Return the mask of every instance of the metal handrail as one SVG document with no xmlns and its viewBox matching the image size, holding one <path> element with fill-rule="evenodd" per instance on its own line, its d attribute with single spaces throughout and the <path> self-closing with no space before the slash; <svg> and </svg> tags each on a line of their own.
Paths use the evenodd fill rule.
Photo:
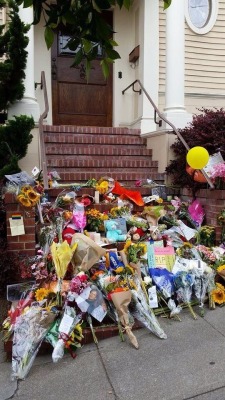
<svg viewBox="0 0 225 400">
<path fill-rule="evenodd" d="M 41 73 L 41 89 L 43 89 L 44 96 L 44 100 L 45 108 L 39 119 L 39 124 L 40 144 L 41 160 L 43 177 L 44 189 L 48 189 L 47 166 L 46 157 L 44 140 L 43 129 L 43 122 L 46 117 L 47 117 L 49 110 L 49 105 L 47 91 L 46 81 L 45 77 L 45 73 L 43 70 Z"/>
<path fill-rule="evenodd" d="M 137 79 L 122 91 L 123 96 L 124 94 L 131 86 L 134 92 L 139 92 L 139 96 L 143 91 L 146 96 L 153 107 L 155 112 L 159 117 L 162 120 L 170 126 L 176 134 L 177 136 L 183 144 L 187 151 L 191 149 L 181 134 L 175 126 L 175 125 L 168 120 L 159 110 L 146 90 L 142 84 L 139 79 Z M 213 189 L 216 188 L 207 174 L 202 168 L 201 171 L 208 183 L 212 190 Z M 138 90 L 134 90 L 134 86 L 137 82 L 142 90 L 136 91 Z"/>
</svg>

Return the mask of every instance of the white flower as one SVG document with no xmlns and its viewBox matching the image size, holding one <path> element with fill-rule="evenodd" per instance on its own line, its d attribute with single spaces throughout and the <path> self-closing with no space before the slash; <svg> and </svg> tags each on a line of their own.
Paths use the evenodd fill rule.
<svg viewBox="0 0 225 400">
<path fill-rule="evenodd" d="M 152 283 L 152 279 L 148 276 L 145 276 L 144 278 L 144 282 L 147 286 L 148 285 Z"/>
</svg>

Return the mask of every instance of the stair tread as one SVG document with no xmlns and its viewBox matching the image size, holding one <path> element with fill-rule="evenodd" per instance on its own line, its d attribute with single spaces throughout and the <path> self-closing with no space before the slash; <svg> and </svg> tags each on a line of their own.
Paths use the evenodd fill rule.
<svg viewBox="0 0 225 400">
<path fill-rule="evenodd" d="M 56 169 L 60 175 L 62 183 L 85 183 L 90 179 L 99 179 L 105 176 L 111 177 L 123 184 L 130 187 L 134 186 L 135 181 L 139 179 L 151 179 L 157 182 L 164 183 L 165 174 L 158 173 L 158 162 L 152 160 L 152 149 L 146 148 L 146 139 L 141 137 L 139 129 L 120 128 L 110 127 L 87 127 L 83 126 L 61 125 L 57 126 L 45 125 L 43 138 L 45 147 L 47 170 Z"/>
</svg>

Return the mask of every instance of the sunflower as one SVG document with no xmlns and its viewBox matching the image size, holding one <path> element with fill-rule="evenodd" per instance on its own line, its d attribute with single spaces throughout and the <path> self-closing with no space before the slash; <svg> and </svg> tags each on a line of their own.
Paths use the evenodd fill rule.
<svg viewBox="0 0 225 400">
<path fill-rule="evenodd" d="M 20 189 L 21 193 L 27 193 L 27 191 L 32 190 L 32 187 L 29 185 L 24 185 L 26 186 L 22 186 L 21 191 Z"/>
<path fill-rule="evenodd" d="M 217 284 L 216 283 L 217 288 L 213 290 L 212 289 L 211 296 L 214 302 L 218 304 L 222 304 L 225 303 L 225 293 L 224 286 L 222 290 L 221 286 L 223 285 Z"/>
<path fill-rule="evenodd" d="M 18 201 L 25 207 L 30 207 L 32 206 L 32 202 L 27 197 L 23 196 L 20 195 L 19 199 L 17 196 Z"/>
<path fill-rule="evenodd" d="M 39 199 L 40 195 L 36 192 L 33 190 L 28 190 L 26 193 L 27 197 L 28 195 L 29 200 L 33 202 L 34 203 L 36 203 Z"/>
<path fill-rule="evenodd" d="M 50 292 L 50 290 L 43 288 L 39 288 L 41 289 L 37 289 L 35 293 L 36 302 L 37 301 L 42 301 L 42 300 L 47 298 Z"/>
<path fill-rule="evenodd" d="M 217 268 L 217 272 L 220 272 L 225 270 L 225 265 L 223 265 L 225 264 L 221 265 Z"/>
<path fill-rule="evenodd" d="M 129 248 L 132 244 L 132 241 L 131 240 L 127 240 L 124 247 L 123 251 L 124 251 L 126 254 Z"/>
</svg>

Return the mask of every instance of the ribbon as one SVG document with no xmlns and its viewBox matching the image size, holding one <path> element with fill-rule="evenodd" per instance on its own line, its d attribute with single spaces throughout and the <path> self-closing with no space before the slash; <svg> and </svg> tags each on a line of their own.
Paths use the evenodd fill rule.
<svg viewBox="0 0 225 400">
<path fill-rule="evenodd" d="M 72 336 L 62 332 L 60 332 L 59 337 L 59 339 L 62 339 L 64 343 L 65 347 L 68 351 L 73 359 L 74 359 L 78 356 L 77 355 L 71 348 L 69 343 L 68 345 L 68 341 L 71 341 L 72 343 Z"/>
</svg>

